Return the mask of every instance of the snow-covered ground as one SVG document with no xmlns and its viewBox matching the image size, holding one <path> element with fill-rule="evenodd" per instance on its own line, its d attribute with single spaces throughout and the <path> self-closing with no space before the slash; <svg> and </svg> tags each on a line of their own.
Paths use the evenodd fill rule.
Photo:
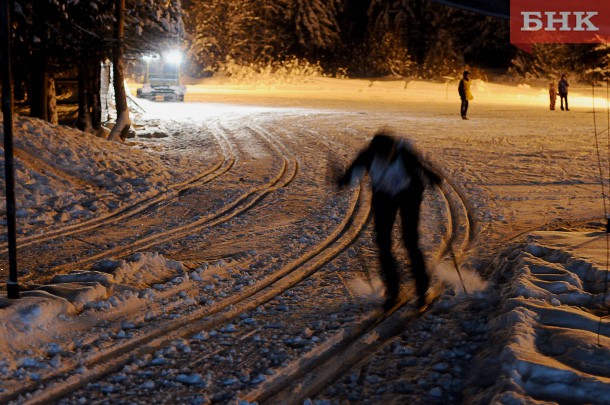
<svg viewBox="0 0 610 405">
<path fill-rule="evenodd" d="M 448 288 L 427 314 L 316 396 L 313 401 L 380 403 L 610 403 L 610 324 L 608 320 L 608 247 L 600 178 L 608 189 L 608 118 L 605 96 L 592 101 L 590 88 L 573 86 L 569 112 L 549 111 L 546 88 L 474 82 L 469 121 L 460 120 L 456 83 L 311 78 L 299 83 L 236 84 L 209 79 L 189 86 L 185 103 L 154 103 L 137 100 L 146 112 L 133 118 L 139 136 L 125 144 L 111 143 L 70 129 L 20 117 L 14 123 L 21 282 L 28 290 L 19 301 L 0 298 L 0 398 L 10 398 L 25 385 L 60 375 L 59 387 L 79 387 L 76 381 L 113 362 L 104 355 L 135 357 L 127 366 L 65 398 L 65 403 L 117 400 L 163 403 L 160 390 L 184 403 L 255 398 L 252 393 L 298 366 L 298 361 L 349 328 L 378 305 L 379 282 L 370 226 L 364 225 L 355 242 L 288 289 L 279 289 L 276 298 L 249 306 L 232 300 L 276 275 L 292 281 L 292 268 L 305 269 L 302 258 L 342 242 L 333 236 L 349 215 L 355 223 L 366 214 L 350 214 L 357 190 L 337 190 L 331 181 L 378 129 L 384 126 L 411 140 L 463 194 L 476 222 L 477 239 L 460 260 L 469 295 L 464 295 L 452 264 L 435 258 L 447 217 L 437 194 L 429 196 L 422 220 L 422 243 L 436 275 Z M 196 365 L 198 357 L 237 343 L 252 348 L 250 361 L 231 351 L 213 356 L 210 364 Z M 181 326 L 193 333 L 158 337 L 156 351 L 139 351 L 138 340 Z M 201 312 L 216 309 L 235 313 L 224 320 L 188 329 Z M 7 275 L 4 255 L 1 276 Z"/>
</svg>

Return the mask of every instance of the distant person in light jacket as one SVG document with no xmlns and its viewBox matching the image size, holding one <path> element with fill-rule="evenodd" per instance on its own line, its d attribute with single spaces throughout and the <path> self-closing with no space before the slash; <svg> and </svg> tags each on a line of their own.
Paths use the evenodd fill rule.
<svg viewBox="0 0 610 405">
<path fill-rule="evenodd" d="M 557 90 L 554 81 L 551 81 L 549 87 L 550 106 L 550 110 L 555 110 L 557 94 Z"/>
<path fill-rule="evenodd" d="M 566 75 L 562 73 L 561 79 L 558 84 L 558 91 L 560 98 L 560 104 L 561 110 L 564 110 L 564 99 L 565 101 L 565 111 L 569 111 L 568 104 L 568 90 L 569 84 L 567 80 L 566 79 Z"/>
<path fill-rule="evenodd" d="M 357 182 L 366 170 L 370 175 L 372 189 L 372 206 L 376 236 L 384 282 L 386 289 L 386 298 L 384 309 L 389 310 L 396 304 L 400 287 L 400 281 L 392 251 L 392 231 L 397 212 L 400 211 L 402 226 L 402 237 L 411 262 L 411 271 L 414 277 L 418 296 L 417 304 L 420 309 L 426 305 L 426 293 L 429 287 L 429 277 L 426 270 L 425 260 L 419 245 L 419 235 L 418 230 L 420 211 L 424 190 L 428 187 L 441 184 L 442 179 L 416 152 L 405 140 L 396 138 L 387 131 L 383 130 L 376 133 L 367 148 L 360 152 L 349 168 L 338 180 L 339 187 Z"/>
<path fill-rule="evenodd" d="M 463 76 L 459 83 L 458 87 L 458 91 L 461 101 L 461 108 L 460 110 L 462 119 L 467 120 L 467 113 L 469 105 L 469 101 L 473 99 L 473 95 L 472 95 L 470 87 L 471 83 L 470 78 L 470 71 L 464 71 Z"/>
</svg>

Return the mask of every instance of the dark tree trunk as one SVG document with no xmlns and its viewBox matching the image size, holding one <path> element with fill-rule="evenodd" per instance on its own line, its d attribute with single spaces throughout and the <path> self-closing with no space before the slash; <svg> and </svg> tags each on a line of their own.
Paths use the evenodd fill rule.
<svg viewBox="0 0 610 405">
<path fill-rule="evenodd" d="M 81 131 L 96 132 L 101 128 L 101 105 L 100 100 L 101 76 L 101 66 L 99 61 L 95 58 L 84 58 L 78 66 L 78 115 L 77 126 Z"/>
<path fill-rule="evenodd" d="M 124 20 L 125 0 L 115 0 L 115 16 L 116 22 L 115 41 L 113 51 L 113 82 L 115 94 L 115 101 L 117 113 L 117 120 L 111 132 L 108 137 L 109 140 L 119 141 L 125 138 L 131 123 L 129 117 L 126 94 L 124 86 Z"/>
<path fill-rule="evenodd" d="M 126 92 L 124 86 L 124 76 L 123 71 L 124 67 L 124 63 L 122 55 L 113 59 L 113 75 L 114 79 L 113 83 L 115 94 L 115 99 L 117 114 L 118 115 L 128 110 L 126 95 Z"/>
<path fill-rule="evenodd" d="M 26 93 L 27 95 L 26 89 L 27 75 L 24 75 L 24 69 L 16 69 L 13 74 L 13 80 L 14 86 L 13 90 L 14 94 L 14 100 L 19 101 L 26 100 Z"/>
<path fill-rule="evenodd" d="M 88 71 L 86 63 L 84 61 L 80 61 L 78 65 L 78 109 L 77 128 L 82 131 L 87 130 L 89 117 L 88 119 L 87 91 L 86 83 L 88 80 Z"/>
<path fill-rule="evenodd" d="M 46 120 L 48 119 L 48 111 L 47 107 L 48 101 L 48 72 L 49 58 L 45 51 L 39 50 L 34 52 L 32 59 L 31 87 L 30 96 L 30 116 Z"/>
<path fill-rule="evenodd" d="M 90 82 L 91 84 L 90 98 L 91 118 L 91 123 L 94 131 L 100 130 L 102 123 L 102 108 L 100 99 L 101 83 L 101 62 L 96 59 L 92 61 L 91 67 L 92 75 Z"/>
<path fill-rule="evenodd" d="M 32 70 L 30 80 L 31 85 L 30 92 L 30 116 L 46 120 L 48 120 L 48 83 L 50 63 L 50 55 L 46 49 L 48 34 L 48 27 L 46 23 L 46 19 L 48 15 L 48 9 L 49 5 L 48 1 L 37 1 L 33 3 L 33 30 L 31 39 L 33 44 L 35 44 L 30 60 Z M 35 37 L 39 41 L 33 41 Z"/>
</svg>

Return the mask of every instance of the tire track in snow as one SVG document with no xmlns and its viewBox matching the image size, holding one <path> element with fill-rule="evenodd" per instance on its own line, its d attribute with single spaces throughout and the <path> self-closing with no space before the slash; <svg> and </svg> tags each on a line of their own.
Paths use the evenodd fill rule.
<svg viewBox="0 0 610 405">
<path fill-rule="evenodd" d="M 272 192 L 288 185 L 294 180 L 299 170 L 299 163 L 289 150 L 268 133 L 256 128 L 249 128 L 251 132 L 265 140 L 282 160 L 281 168 L 268 182 L 243 194 L 236 200 L 225 206 L 219 211 L 191 224 L 148 237 L 136 245 L 142 249 L 167 241 L 179 239 L 199 228 L 214 226 L 227 221 L 234 217 L 247 211 L 260 202 L 264 197 Z M 99 258 L 104 257 L 111 253 L 123 253 L 127 248 L 122 247 L 73 263 L 68 266 L 61 266 L 62 269 L 74 267 L 84 263 L 91 262 Z M 226 303 L 222 303 L 212 308 L 197 312 L 200 317 L 209 316 L 232 304 L 233 300 Z M 62 367 L 50 377 L 41 379 L 42 384 L 57 375 L 69 373 L 78 366 L 74 364 L 70 367 Z M 262 288 L 275 281 L 275 278 L 266 278 L 258 287 L 246 294 L 246 297 L 255 293 Z M 31 389 L 31 387 L 25 387 L 14 392 L 9 392 L 6 398 L 12 399 Z M 108 358 L 114 357 L 117 351 L 111 350 Z M 173 330 L 180 327 L 170 325 L 168 330 Z M 164 325 L 160 330 L 167 330 Z M 4 402 L 1 395 L 0 402 Z M 119 352 L 121 346 L 117 345 Z M 126 357 L 125 362 L 130 360 Z M 236 156 L 234 150 L 232 155 Z"/>
<path fill-rule="evenodd" d="M 133 355 L 149 353 L 161 346 L 178 338 L 192 334 L 201 329 L 210 329 L 227 321 L 270 300 L 308 277 L 355 241 L 366 223 L 369 213 L 370 202 L 367 198 L 362 202 L 358 191 L 353 198 L 348 215 L 328 238 L 305 255 L 297 258 L 278 271 L 260 281 L 253 286 L 246 289 L 240 294 L 218 303 L 209 308 L 202 308 L 188 315 L 154 329 L 149 333 L 134 340 L 120 344 L 97 354 L 83 364 L 87 369 L 86 375 L 73 376 L 53 387 L 43 388 L 42 393 L 35 394 L 28 403 L 42 403 L 54 398 L 58 398 L 89 382 L 97 379 L 125 363 L 129 362 Z M 79 366 L 78 362 L 59 370 L 43 379 L 36 385 L 45 386 L 54 379 L 69 373 Z M 264 131 L 265 137 L 284 153 L 288 153 L 287 149 L 270 134 L 259 127 L 251 130 Z M 36 387 L 29 386 L 8 394 L 4 397 L 9 400 L 28 392 L 32 392 Z M 292 175 L 286 181 L 287 185 L 296 175 L 298 164 L 295 160 L 292 164 Z M 4 401 L 0 395 L 0 402 Z"/>
<path fill-rule="evenodd" d="M 363 319 L 329 339 L 301 358 L 285 367 L 284 372 L 276 373 L 277 377 L 240 397 L 240 399 L 259 404 L 271 404 L 302 403 L 309 398 L 313 398 L 352 369 L 365 362 L 389 340 L 401 333 L 405 332 L 407 327 L 425 314 L 425 311 L 420 312 L 412 309 L 417 299 L 413 298 L 406 303 L 410 306 L 403 306 L 390 315 L 380 309 L 370 313 Z M 433 298 L 437 298 L 443 288 L 439 283 L 431 288 Z M 414 294 L 414 289 L 410 289 L 407 293 Z"/>
<path fill-rule="evenodd" d="M 379 321 L 384 315 L 378 311 L 371 313 L 368 317 L 330 339 L 299 360 L 276 372 L 276 377 L 255 390 L 240 397 L 249 401 L 276 403 L 299 403 L 324 388 L 362 360 L 364 353 L 372 354 L 388 340 L 403 330 L 405 325 L 416 320 L 417 316 L 408 310 L 403 310 L 390 320 L 378 325 Z M 440 193 L 447 208 L 447 219 L 449 224 L 444 242 L 438 250 L 441 257 L 457 252 L 461 258 L 474 242 L 476 228 L 472 212 L 461 192 L 447 178 Z M 197 363 L 213 362 L 212 357 L 220 352 L 215 352 L 197 359 Z M 171 363 L 173 367 L 193 368 L 195 364 L 188 362 Z M 345 148 L 337 144 L 332 144 L 325 138 L 325 143 L 334 150 L 341 149 L 345 152 Z M 442 287 L 435 284 L 432 295 L 438 295 Z M 317 134 L 307 133 L 314 141 L 319 142 L 320 138 Z M 347 157 L 348 153 L 342 153 L 343 158 Z M 406 295 L 414 295 L 412 290 Z M 248 332 L 248 334 L 256 333 L 256 330 Z M 311 379 L 311 375 L 320 377 Z M 356 235 L 352 243 L 359 237 Z"/>
<path fill-rule="evenodd" d="M 441 186 L 441 195 L 446 202 L 449 211 L 449 215 L 447 219 L 450 225 L 449 234 L 443 246 L 439 249 L 440 257 L 442 258 L 453 254 L 458 262 L 463 260 L 468 251 L 473 248 L 478 232 L 474 211 L 463 191 L 447 176 L 443 175 L 443 182 Z"/>
<path fill-rule="evenodd" d="M 280 172 L 265 184 L 254 189 L 243 195 L 239 198 L 230 206 L 225 207 L 226 213 L 211 221 L 205 221 L 189 230 L 188 234 L 204 228 L 210 228 L 227 222 L 232 219 L 250 212 L 253 208 L 261 206 L 260 202 L 266 197 L 272 193 L 289 185 L 294 182 L 300 170 L 300 164 L 295 155 L 272 134 L 261 127 L 256 125 L 252 125 L 241 128 L 265 140 L 282 160 L 282 166 Z M 169 255 L 173 260 L 177 260 L 185 262 L 197 263 L 201 262 L 201 254 L 191 246 L 174 251 Z M 204 256 L 209 259 L 209 255 Z"/>
</svg>

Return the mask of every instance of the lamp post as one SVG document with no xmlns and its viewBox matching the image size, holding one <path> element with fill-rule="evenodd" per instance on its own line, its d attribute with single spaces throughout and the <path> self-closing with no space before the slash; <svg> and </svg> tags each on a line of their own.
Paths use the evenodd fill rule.
<svg viewBox="0 0 610 405">
<path fill-rule="evenodd" d="M 144 83 L 148 83 L 149 82 L 150 66 L 150 62 L 153 58 L 153 57 L 149 55 L 145 55 L 141 58 L 145 61 L 146 66 L 146 70 L 145 74 Z"/>
<path fill-rule="evenodd" d="M 7 222 L 9 263 L 9 277 L 7 287 L 7 297 L 11 299 L 15 299 L 19 298 L 19 288 L 17 278 L 16 237 L 16 215 L 14 181 L 13 138 L 13 127 L 12 118 L 13 110 L 11 64 L 10 55 L 11 44 L 10 31 L 10 14 L 12 0 L 1 0 L 0 9 L 0 30 L 1 46 L 4 51 L 2 55 L 2 104 L 4 137 L 5 177 Z"/>
</svg>

